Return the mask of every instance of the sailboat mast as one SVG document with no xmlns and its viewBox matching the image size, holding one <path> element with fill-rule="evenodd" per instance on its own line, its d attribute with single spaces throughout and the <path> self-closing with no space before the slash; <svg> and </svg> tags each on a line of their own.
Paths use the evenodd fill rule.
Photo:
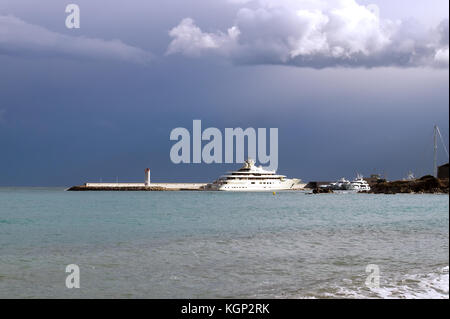
<svg viewBox="0 0 450 319">
<path fill-rule="evenodd" d="M 434 125 L 434 151 L 433 168 L 433 174 L 436 178 L 437 176 L 437 127 L 438 126 Z"/>
</svg>

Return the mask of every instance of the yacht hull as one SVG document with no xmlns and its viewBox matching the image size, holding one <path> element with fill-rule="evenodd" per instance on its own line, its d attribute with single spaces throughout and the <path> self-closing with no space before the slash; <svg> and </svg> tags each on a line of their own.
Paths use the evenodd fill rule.
<svg viewBox="0 0 450 319">
<path fill-rule="evenodd" d="M 300 183 L 300 179 L 289 179 L 284 175 L 277 174 L 273 171 L 265 170 L 262 166 L 257 167 L 252 159 L 247 159 L 239 170 L 230 172 L 227 174 L 220 177 L 215 181 L 205 187 L 205 190 L 227 191 L 242 192 L 265 192 L 285 190 L 291 190 L 296 184 Z"/>
<path fill-rule="evenodd" d="M 295 179 L 290 179 L 279 183 L 273 184 L 251 184 L 247 182 L 239 183 L 239 182 L 222 185 L 215 185 L 210 189 L 218 191 L 241 192 L 268 192 L 273 191 L 290 190 L 300 181 Z"/>
</svg>

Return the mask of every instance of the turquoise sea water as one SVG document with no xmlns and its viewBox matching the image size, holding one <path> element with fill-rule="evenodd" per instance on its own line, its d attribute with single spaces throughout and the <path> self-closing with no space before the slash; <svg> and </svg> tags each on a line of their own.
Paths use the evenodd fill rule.
<svg viewBox="0 0 450 319">
<path fill-rule="evenodd" d="M 67 192 L 59 188 L 0 188 L 0 297 L 5 298 L 221 298 L 322 298 L 337 297 L 400 298 L 417 297 L 448 298 L 449 222 L 449 195 L 406 195 L 332 194 L 308 195 L 303 192 L 253 193 L 207 192 Z M 67 264 L 76 264 L 80 267 L 81 289 L 66 289 Z M 366 288 L 366 266 L 376 264 L 380 271 L 380 288 Z"/>
</svg>

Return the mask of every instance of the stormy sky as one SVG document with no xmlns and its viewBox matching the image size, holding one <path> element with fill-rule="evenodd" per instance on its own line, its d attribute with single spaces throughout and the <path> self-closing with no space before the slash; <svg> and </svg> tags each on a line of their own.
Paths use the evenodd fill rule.
<svg viewBox="0 0 450 319">
<path fill-rule="evenodd" d="M 65 8 L 68 3 L 54 0 L 28 1 L 0 0 L 0 185 L 65 186 L 91 181 L 142 181 L 145 167 L 151 167 L 153 181 L 211 181 L 225 171 L 239 167 L 239 164 L 173 164 L 169 159 L 170 148 L 175 143 L 168 138 L 172 129 L 182 126 L 192 131 L 192 120 L 201 119 L 203 127 L 279 128 L 279 173 L 307 180 L 332 180 L 345 176 L 351 179 L 358 171 L 366 176 L 372 173 L 386 174 L 389 179 L 403 178 L 411 169 L 417 176 L 432 172 L 433 124 L 439 125 L 448 149 L 449 115 L 449 49 L 448 0 L 412 1 L 295 0 L 139 1 L 73 0 L 81 9 L 80 29 L 67 29 Z M 439 163 L 448 161 L 439 145 Z"/>
</svg>

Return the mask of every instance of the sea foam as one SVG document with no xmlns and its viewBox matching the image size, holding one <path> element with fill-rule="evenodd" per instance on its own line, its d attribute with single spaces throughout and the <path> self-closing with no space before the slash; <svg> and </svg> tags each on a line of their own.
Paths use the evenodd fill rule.
<svg viewBox="0 0 450 319">
<path fill-rule="evenodd" d="M 449 299 L 449 265 L 433 272 L 425 274 L 409 274 L 404 276 L 399 280 L 394 280 L 381 285 L 379 288 L 364 288 L 352 289 L 348 287 L 339 287 L 335 293 L 327 293 L 325 297 L 355 298 L 359 299 L 372 298 L 395 299 Z"/>
</svg>

